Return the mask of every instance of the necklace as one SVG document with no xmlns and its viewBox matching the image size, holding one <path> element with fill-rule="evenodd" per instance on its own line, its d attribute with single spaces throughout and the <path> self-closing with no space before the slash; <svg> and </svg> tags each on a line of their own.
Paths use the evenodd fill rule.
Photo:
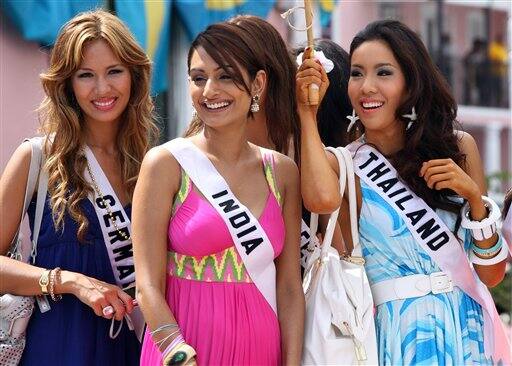
<svg viewBox="0 0 512 366">
<path fill-rule="evenodd" d="M 110 206 L 106 201 L 102 192 L 101 192 L 93 174 L 90 166 L 88 161 L 86 159 L 86 164 L 87 170 L 90 176 L 92 181 L 93 187 L 97 195 L 101 200 L 103 204 L 103 205 L 106 209 L 109 216 L 114 227 L 120 236 L 125 240 L 129 240 L 131 237 L 124 232 L 120 230 L 117 224 L 117 220 L 115 216 L 113 214 L 110 208 Z"/>
</svg>

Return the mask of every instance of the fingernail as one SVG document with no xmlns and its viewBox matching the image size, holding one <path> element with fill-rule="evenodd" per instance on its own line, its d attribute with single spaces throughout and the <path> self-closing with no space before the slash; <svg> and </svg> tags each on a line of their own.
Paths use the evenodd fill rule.
<svg viewBox="0 0 512 366">
<path fill-rule="evenodd" d="M 311 83 L 311 88 L 317 90 L 319 90 L 319 86 L 318 85 L 313 83 L 312 85 Z"/>
</svg>

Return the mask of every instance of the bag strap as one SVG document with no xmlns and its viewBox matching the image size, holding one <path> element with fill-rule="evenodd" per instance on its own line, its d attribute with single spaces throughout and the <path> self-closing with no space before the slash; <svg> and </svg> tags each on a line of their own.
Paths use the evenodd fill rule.
<svg viewBox="0 0 512 366">
<path fill-rule="evenodd" d="M 334 233 L 340 209 L 339 207 L 330 215 L 329 219 L 322 243 L 321 248 L 321 257 L 325 256 L 328 252 L 332 245 L 332 240 Z M 339 178 L 339 184 L 340 194 L 343 195 L 345 190 L 346 184 L 346 172 L 344 160 L 340 152 L 335 149 L 327 148 L 329 152 L 330 150 L 336 156 L 339 166 L 340 177 Z M 315 213 L 311 213 L 310 224 L 310 232 L 312 236 L 317 234 L 318 224 L 319 215 Z"/>
<path fill-rule="evenodd" d="M 352 255 L 362 256 L 362 250 L 360 244 L 358 225 L 357 206 L 356 186 L 355 181 L 355 175 L 353 163 L 352 156 L 349 150 L 343 147 L 338 147 L 337 150 L 341 152 L 345 161 L 345 167 L 347 171 L 346 176 L 347 176 L 347 180 L 349 199 L 349 211 L 351 227 L 351 233 L 353 245 Z"/>
<path fill-rule="evenodd" d="M 350 153 L 346 148 L 340 147 L 336 148 L 328 147 L 325 150 L 330 152 L 336 157 L 339 167 L 339 181 L 340 193 L 343 197 L 345 190 L 348 184 L 348 190 L 349 212 L 351 227 L 352 240 L 354 244 L 353 247 L 352 255 L 361 256 L 361 249 L 359 243 L 359 238 L 357 218 L 357 206 L 355 180 L 352 158 Z M 324 236 L 321 249 L 322 256 L 327 254 L 332 244 L 332 240 L 334 233 L 340 208 L 331 213 Z M 310 228 L 311 235 L 315 235 L 318 228 L 318 221 L 319 215 L 315 213 L 311 213 Z"/>
<path fill-rule="evenodd" d="M 31 139 L 25 139 L 24 142 L 30 142 L 31 148 L 31 156 L 27 180 L 24 197 L 23 206 L 20 217 L 18 228 L 13 238 L 8 255 L 12 258 L 23 261 L 20 244 L 21 246 L 20 234 L 22 225 L 24 218 L 34 194 L 36 185 L 38 181 L 38 177 L 41 165 L 42 165 L 42 138 L 33 138 Z M 28 262 L 28 259 L 24 262 Z"/>
<path fill-rule="evenodd" d="M 43 213 L 46 199 L 48 184 L 48 175 L 47 171 L 43 168 L 44 160 L 41 156 L 41 161 L 39 179 L 37 194 L 36 206 L 34 222 L 34 226 L 32 234 L 32 249 L 30 257 L 33 265 L 37 255 L 37 244 L 39 236 Z"/>
</svg>

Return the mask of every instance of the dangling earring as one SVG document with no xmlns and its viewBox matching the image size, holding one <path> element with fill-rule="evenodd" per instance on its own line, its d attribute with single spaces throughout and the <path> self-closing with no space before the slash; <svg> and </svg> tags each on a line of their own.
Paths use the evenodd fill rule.
<svg viewBox="0 0 512 366">
<path fill-rule="evenodd" d="M 195 119 L 198 117 L 197 112 L 193 103 L 192 104 L 192 118 Z"/>
<path fill-rule="evenodd" d="M 406 130 L 409 130 L 413 125 L 417 119 L 417 115 L 415 111 L 415 107 L 412 107 L 412 110 L 410 114 L 405 114 L 401 116 L 405 118 L 410 120 L 409 121 L 406 127 Z"/>
<path fill-rule="evenodd" d="M 359 119 L 355 112 L 355 109 L 353 109 L 352 113 L 353 114 L 345 117 L 349 120 L 350 120 L 350 123 L 347 128 L 347 133 L 349 133 L 354 126 L 355 124 Z"/>
<path fill-rule="evenodd" d="M 250 111 L 253 113 L 259 112 L 260 108 L 259 103 L 259 97 L 256 93 L 256 95 L 252 97 L 252 102 L 250 107 Z"/>
</svg>

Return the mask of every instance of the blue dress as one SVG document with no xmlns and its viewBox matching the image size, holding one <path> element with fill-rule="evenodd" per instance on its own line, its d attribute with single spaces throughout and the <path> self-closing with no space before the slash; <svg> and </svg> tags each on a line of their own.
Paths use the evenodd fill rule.
<svg viewBox="0 0 512 366">
<path fill-rule="evenodd" d="M 20 365 L 57 366 L 109 366 L 138 365 L 141 347 L 134 333 L 124 323 L 121 333 L 113 341 L 109 336 L 110 320 L 95 315 L 92 309 L 72 295 L 64 295 L 62 301 L 54 302 L 48 297 L 51 307 L 50 311 L 41 314 L 37 303 L 27 329 L 26 345 Z M 78 226 L 67 213 L 65 217 L 63 231 L 56 231 L 53 224 L 48 197 L 43 213 L 35 266 L 52 269 L 56 267 L 80 273 L 109 283 L 116 284 L 107 252 L 105 247 L 101 228 L 92 203 L 87 199 L 82 202 L 81 207 L 89 222 L 89 228 L 86 237 L 86 242 L 80 243 L 77 238 Z M 29 208 L 30 225 L 32 229 L 35 210 L 35 199 Z M 126 207 L 127 216 L 131 216 L 130 207 Z M 120 323 L 116 322 L 116 330 Z"/>
<path fill-rule="evenodd" d="M 377 306 L 376 325 L 379 359 L 381 365 L 459 365 L 470 364 L 479 365 L 493 364 L 484 356 L 483 337 L 483 313 L 480 305 L 455 286 L 453 292 L 427 295 L 422 297 L 391 301 Z M 370 284 L 394 278 L 415 274 L 429 274 L 441 270 L 415 240 L 403 220 L 389 204 L 361 180 L 362 199 L 363 199 L 359 223 L 360 239 L 366 262 L 365 266 Z M 457 215 L 437 209 L 437 213 L 450 230 L 454 231 Z M 461 228 L 457 234 L 467 252 L 470 247 L 472 239 L 469 232 Z"/>
</svg>

